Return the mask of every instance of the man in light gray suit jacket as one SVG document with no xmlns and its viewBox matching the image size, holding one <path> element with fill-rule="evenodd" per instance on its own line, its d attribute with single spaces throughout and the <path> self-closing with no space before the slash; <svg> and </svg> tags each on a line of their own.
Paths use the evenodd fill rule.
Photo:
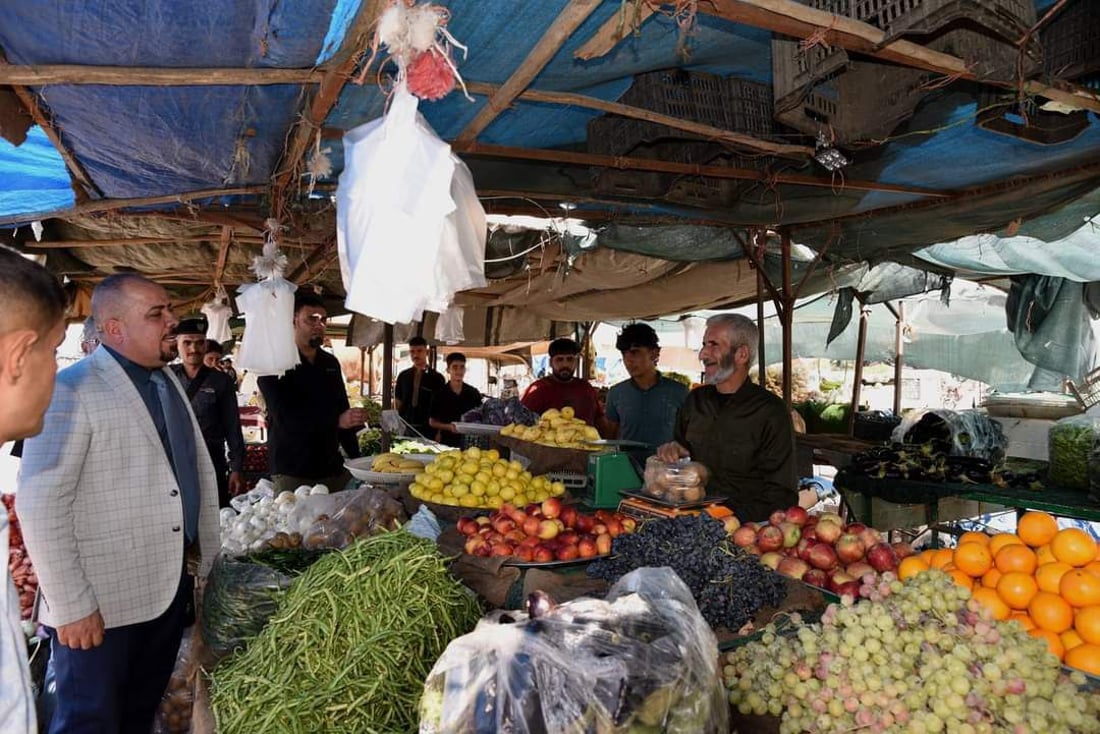
<svg viewBox="0 0 1100 734">
<path fill-rule="evenodd" d="M 38 573 L 44 601 L 41 620 L 50 630 L 59 701 L 49 731 L 70 734 L 114 732 L 148 733 L 158 701 L 166 687 L 192 602 L 193 586 L 184 559 L 198 554 L 200 575 L 206 572 L 219 548 L 216 477 L 196 420 L 173 373 L 164 366 L 175 357 L 175 317 L 164 288 L 138 275 L 126 274 L 108 277 L 93 291 L 92 308 L 102 347 L 59 374 L 43 432 L 25 444 L 17 501 L 27 547 Z"/>
</svg>

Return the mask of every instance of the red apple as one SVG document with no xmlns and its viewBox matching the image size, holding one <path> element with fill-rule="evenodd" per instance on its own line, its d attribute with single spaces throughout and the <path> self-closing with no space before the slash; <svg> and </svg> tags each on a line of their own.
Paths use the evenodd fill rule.
<svg viewBox="0 0 1100 734">
<path fill-rule="evenodd" d="M 529 563 L 534 561 L 534 548 L 531 546 L 521 546 L 516 547 L 514 555 L 521 562 Z"/>
<path fill-rule="evenodd" d="M 820 569 L 811 568 L 805 572 L 801 579 L 804 582 L 821 588 L 825 588 L 828 582 L 828 577 L 826 572 Z"/>
<path fill-rule="evenodd" d="M 860 560 L 864 557 L 865 547 L 857 534 L 845 533 L 837 539 L 835 548 L 839 561 L 844 564 L 853 563 Z"/>
<path fill-rule="evenodd" d="M 899 541 L 892 544 L 891 545 L 895 552 L 899 561 L 916 553 L 910 543 L 903 541 Z"/>
<path fill-rule="evenodd" d="M 808 512 L 803 508 L 797 505 L 789 507 L 786 511 L 786 520 L 800 526 L 804 526 L 807 522 L 809 518 Z"/>
<path fill-rule="evenodd" d="M 783 546 L 786 548 L 791 548 L 797 545 L 801 537 L 801 527 L 794 523 L 785 521 L 778 525 L 783 534 Z"/>
<path fill-rule="evenodd" d="M 560 532 L 560 528 L 557 522 L 553 520 L 544 519 L 539 522 L 537 537 L 545 540 L 554 539 Z"/>
<path fill-rule="evenodd" d="M 858 522 L 854 522 L 847 524 L 844 528 L 845 533 L 853 534 L 858 536 L 861 532 L 867 528 L 865 524 Z"/>
<path fill-rule="evenodd" d="M 512 556 L 514 553 L 514 548 L 510 543 L 502 542 L 492 546 L 491 556 Z"/>
<path fill-rule="evenodd" d="M 843 597 L 847 596 L 855 599 L 859 599 L 860 582 L 853 580 L 851 581 L 847 581 L 836 585 L 835 592 L 838 596 Z"/>
<path fill-rule="evenodd" d="M 782 557 L 778 552 L 765 552 L 760 557 L 760 562 L 772 569 L 777 569 Z"/>
<path fill-rule="evenodd" d="M 583 537 L 577 544 L 577 549 L 580 557 L 585 558 L 589 558 L 598 555 L 598 551 L 595 539 L 588 537 Z"/>
<path fill-rule="evenodd" d="M 776 526 L 769 525 L 761 529 L 758 534 L 756 540 L 757 547 L 763 552 L 775 551 L 782 547 L 784 539 L 783 532 Z"/>
<path fill-rule="evenodd" d="M 832 512 L 825 512 L 817 516 L 819 522 L 828 520 L 842 527 L 846 524 L 845 523 L 838 513 Z"/>
<path fill-rule="evenodd" d="M 802 538 L 815 541 L 818 540 L 816 528 L 817 522 L 810 524 L 808 523 L 802 527 Z"/>
<path fill-rule="evenodd" d="M 610 553 L 612 549 L 612 540 L 613 540 L 609 534 L 604 533 L 596 536 L 596 544 L 598 555 L 606 555 Z"/>
<path fill-rule="evenodd" d="M 842 533 L 842 526 L 838 523 L 826 520 L 821 520 L 815 527 L 817 539 L 825 543 L 830 544 L 835 543 Z"/>
<path fill-rule="evenodd" d="M 728 536 L 732 536 L 741 526 L 739 519 L 734 515 L 730 515 L 722 520 L 724 528 Z"/>
<path fill-rule="evenodd" d="M 576 520 L 574 528 L 581 533 L 591 533 L 596 521 L 593 516 L 582 514 L 578 514 Z"/>
<path fill-rule="evenodd" d="M 560 544 L 576 545 L 580 537 L 576 532 L 570 529 L 567 529 L 560 533 L 557 539 Z"/>
<path fill-rule="evenodd" d="M 827 584 L 827 588 L 835 593 L 841 584 L 852 582 L 858 582 L 858 581 L 846 573 L 838 570 L 830 574 Z"/>
<path fill-rule="evenodd" d="M 888 543 L 878 543 L 868 550 L 866 556 L 868 563 L 879 573 L 896 570 L 898 563 L 898 559 L 895 550 Z"/>
<path fill-rule="evenodd" d="M 769 517 L 769 525 L 778 526 L 786 520 L 786 512 L 783 510 L 774 510 Z"/>
<path fill-rule="evenodd" d="M 866 574 L 870 573 L 875 574 L 874 570 L 866 561 L 860 560 L 846 566 L 845 571 L 847 573 L 855 579 L 862 579 Z"/>
<path fill-rule="evenodd" d="M 491 521 L 489 517 L 484 515 L 480 515 L 475 518 L 475 522 L 481 527 L 491 525 Z"/>
<path fill-rule="evenodd" d="M 542 541 L 536 534 L 534 535 L 529 535 L 522 541 L 517 545 L 517 549 L 523 547 L 528 547 L 533 549 L 535 547 Z"/>
<path fill-rule="evenodd" d="M 554 551 L 541 544 L 535 548 L 533 556 L 533 561 L 540 563 L 550 562 L 556 559 Z"/>
<path fill-rule="evenodd" d="M 567 528 L 574 528 L 579 514 L 575 507 L 568 505 L 561 508 L 560 517 Z"/>
<path fill-rule="evenodd" d="M 611 518 L 606 522 L 608 535 L 609 533 L 613 539 L 623 534 L 622 524 L 617 519 Z"/>
<path fill-rule="evenodd" d="M 539 526 L 541 521 L 538 517 L 528 516 L 524 522 L 522 528 L 524 533 L 529 536 L 535 536 L 538 534 Z"/>
<path fill-rule="evenodd" d="M 456 527 L 460 533 L 466 536 L 470 536 L 476 534 L 479 526 L 473 518 L 467 517 L 460 517 L 456 524 Z"/>
<path fill-rule="evenodd" d="M 784 558 L 779 563 L 776 570 L 783 575 L 796 579 L 801 579 L 810 567 L 806 562 L 796 558 Z"/>
<path fill-rule="evenodd" d="M 567 561 L 577 559 L 579 556 L 579 549 L 574 545 L 560 545 L 556 554 L 556 558 L 561 561 Z"/>
<path fill-rule="evenodd" d="M 591 531 L 594 535 L 606 534 L 608 531 L 607 525 L 602 521 L 595 523 Z"/>
<path fill-rule="evenodd" d="M 529 516 L 533 515 L 542 518 L 542 512 L 541 505 L 537 503 L 529 503 L 523 508 L 525 513 Z"/>
<path fill-rule="evenodd" d="M 563 509 L 563 504 L 560 498 L 556 497 L 550 497 L 543 501 L 541 505 L 541 509 L 544 517 L 552 519 L 557 518 L 560 516 Z"/>
<path fill-rule="evenodd" d="M 832 570 L 837 566 L 838 562 L 836 553 L 832 546 L 822 542 L 819 542 L 811 547 L 808 554 L 808 561 L 813 567 L 824 570 Z"/>
<path fill-rule="evenodd" d="M 489 549 L 489 542 L 477 535 L 469 537 L 464 546 L 464 550 L 467 554 L 476 555 L 479 548 L 484 547 Z"/>
<path fill-rule="evenodd" d="M 754 528 L 744 525 L 737 529 L 733 534 L 732 538 L 735 545 L 741 547 L 745 547 L 753 545 L 756 540 L 756 532 Z"/>
<path fill-rule="evenodd" d="M 494 530 L 502 535 L 504 535 L 516 528 L 516 523 L 511 519 L 507 517 L 499 517 L 493 521 L 492 526 Z"/>
<path fill-rule="evenodd" d="M 808 561 L 808 553 L 811 546 L 819 541 L 808 539 L 804 534 L 795 547 L 795 553 L 801 560 Z"/>
<path fill-rule="evenodd" d="M 637 526 L 637 522 L 635 518 L 625 515 L 621 515 L 619 519 L 622 529 L 625 534 L 629 534 L 635 532 Z"/>
<path fill-rule="evenodd" d="M 881 533 L 877 530 L 873 528 L 866 528 L 860 532 L 859 536 L 865 548 L 869 549 L 883 540 Z"/>
</svg>

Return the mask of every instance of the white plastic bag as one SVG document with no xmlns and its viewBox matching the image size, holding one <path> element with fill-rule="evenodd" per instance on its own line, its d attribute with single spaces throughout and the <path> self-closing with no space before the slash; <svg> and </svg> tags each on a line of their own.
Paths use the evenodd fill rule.
<svg viewBox="0 0 1100 734">
<path fill-rule="evenodd" d="M 450 304 L 439 316 L 435 325 L 435 340 L 447 344 L 458 344 L 465 340 L 463 323 L 464 313 L 464 308 Z"/>
<path fill-rule="evenodd" d="M 258 376 L 271 375 L 280 375 L 299 364 L 299 355 L 293 334 L 294 294 L 298 286 L 280 277 L 276 277 L 256 283 L 241 285 L 236 301 L 238 308 L 245 314 L 246 326 L 240 349 L 238 366 Z"/>
<path fill-rule="evenodd" d="M 201 312 L 208 318 L 208 325 L 206 334 L 207 338 L 222 343 L 232 340 L 232 334 L 229 323 L 233 310 L 226 302 L 228 297 L 223 287 L 218 286 L 214 299 L 203 305 Z"/>
</svg>

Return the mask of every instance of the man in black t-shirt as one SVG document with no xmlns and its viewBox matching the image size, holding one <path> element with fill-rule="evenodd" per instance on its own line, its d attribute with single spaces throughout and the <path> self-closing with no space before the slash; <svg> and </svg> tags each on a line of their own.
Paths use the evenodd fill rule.
<svg viewBox="0 0 1100 734">
<path fill-rule="evenodd" d="M 438 433 L 435 439 L 449 446 L 461 448 L 461 436 L 455 432 L 454 422 L 458 421 L 465 412 L 480 405 L 482 400 L 482 395 L 477 389 L 465 383 L 466 359 L 464 353 L 454 352 L 446 356 L 447 372 L 449 381 L 434 393 L 429 420 L 430 427 Z"/>
<path fill-rule="evenodd" d="M 397 376 L 394 393 L 394 404 L 402 419 L 424 438 L 432 438 L 435 432 L 429 424 L 432 399 L 435 392 L 443 388 L 446 382 L 440 373 L 428 366 L 428 346 L 426 340 L 421 337 L 415 337 L 409 340 L 409 355 L 414 365 L 403 371 Z"/>
</svg>

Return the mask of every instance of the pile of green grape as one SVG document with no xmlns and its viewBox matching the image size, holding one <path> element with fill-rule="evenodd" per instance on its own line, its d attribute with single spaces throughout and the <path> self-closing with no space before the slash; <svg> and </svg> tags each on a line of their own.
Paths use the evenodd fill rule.
<svg viewBox="0 0 1100 734">
<path fill-rule="evenodd" d="M 994 622 L 987 611 L 941 571 L 934 570 L 891 584 L 890 595 L 880 601 L 829 606 L 819 624 L 798 626 L 795 634 L 778 634 L 774 624 L 765 628 L 762 638 L 728 653 L 723 672 L 731 703 L 743 714 L 782 716 L 780 732 L 905 732 L 909 734 L 988 732 L 1100 732 L 1100 693 L 1080 689 L 1087 679 L 1080 673 L 1066 674 L 1043 640 L 1029 636 L 1017 622 Z"/>
</svg>

